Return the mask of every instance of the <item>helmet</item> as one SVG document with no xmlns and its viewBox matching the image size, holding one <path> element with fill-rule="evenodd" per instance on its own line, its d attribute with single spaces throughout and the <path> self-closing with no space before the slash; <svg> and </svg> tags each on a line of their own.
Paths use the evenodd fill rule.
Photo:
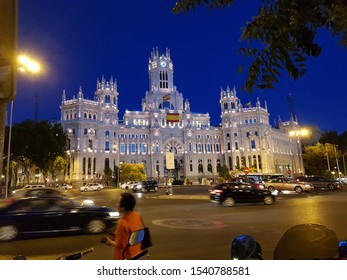
<svg viewBox="0 0 347 280">
<path fill-rule="evenodd" d="M 295 260 L 330 259 L 336 257 L 338 253 L 338 240 L 334 231 L 325 226 L 317 224 L 301 224 L 288 229 L 280 239 L 274 251 L 274 260 Z"/>
</svg>

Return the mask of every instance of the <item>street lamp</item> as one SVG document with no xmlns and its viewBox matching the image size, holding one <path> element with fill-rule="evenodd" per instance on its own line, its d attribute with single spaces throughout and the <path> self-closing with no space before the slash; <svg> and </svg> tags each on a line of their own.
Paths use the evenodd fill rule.
<svg viewBox="0 0 347 280">
<path fill-rule="evenodd" d="M 289 131 L 289 136 L 292 137 L 296 137 L 297 149 L 299 160 L 299 171 L 303 170 L 302 171 L 302 173 L 305 174 L 303 163 L 302 155 L 302 151 L 300 143 L 301 143 L 300 140 L 302 137 L 308 137 L 310 134 L 310 130 L 309 130 L 305 128 L 300 128 L 302 129 L 296 129 Z M 295 165 L 295 158 L 293 153 L 294 160 L 293 164 Z M 295 170 L 296 172 L 298 171 L 296 170 Z M 294 173 L 294 169 L 293 172 Z M 292 175 L 294 176 L 294 174 Z"/>
<path fill-rule="evenodd" d="M 343 160 L 344 170 L 344 176 L 347 176 L 346 169 L 345 158 L 344 158 L 347 153 L 346 151 L 342 156 Z"/>
<path fill-rule="evenodd" d="M 21 55 L 17 57 L 18 67 L 18 71 L 23 72 L 37 73 L 39 72 L 41 68 L 40 64 L 31 58 L 25 55 Z M 8 141 L 7 154 L 6 179 L 5 177 L 5 198 L 9 197 L 8 196 L 8 192 L 9 186 L 8 187 L 9 179 L 9 171 L 10 159 L 11 141 L 12 127 L 13 105 L 13 100 L 11 101 L 10 114 L 9 135 Z"/>
</svg>

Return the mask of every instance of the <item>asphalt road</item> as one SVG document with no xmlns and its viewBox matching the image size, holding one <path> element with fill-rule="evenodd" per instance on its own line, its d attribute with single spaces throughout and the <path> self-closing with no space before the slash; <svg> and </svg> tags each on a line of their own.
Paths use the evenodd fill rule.
<svg viewBox="0 0 347 280">
<path fill-rule="evenodd" d="M 146 225 L 150 227 L 154 246 L 150 248 L 150 259 L 157 260 L 205 260 L 230 259 L 230 244 L 233 238 L 242 234 L 252 235 L 261 245 L 264 259 L 272 259 L 273 250 L 283 233 L 289 228 L 295 225 L 305 223 L 316 223 L 325 225 L 331 228 L 336 232 L 338 239 L 347 239 L 347 228 L 345 224 L 347 217 L 346 205 L 347 199 L 347 189 L 336 191 L 321 190 L 308 194 L 280 194 L 276 202 L 272 205 L 267 206 L 262 204 L 241 204 L 228 208 L 211 203 L 208 199 L 208 187 L 175 187 L 172 195 L 166 195 L 165 190 L 161 188 L 158 193 L 153 192 L 141 194 L 135 194 L 137 201 L 136 209 L 140 212 Z M 112 248 L 100 243 L 100 238 L 104 235 L 80 235 L 66 236 L 60 235 L 42 238 L 29 238 L 2 243 L 0 247 L 0 259 L 9 259 L 18 254 L 26 255 L 30 259 L 54 259 L 60 255 L 92 247 L 96 250 L 84 259 L 103 260 L 112 259 Z M 122 191 L 118 189 L 105 189 L 99 192 L 82 193 L 83 196 L 92 197 L 97 204 L 116 207 L 118 196 Z"/>
</svg>

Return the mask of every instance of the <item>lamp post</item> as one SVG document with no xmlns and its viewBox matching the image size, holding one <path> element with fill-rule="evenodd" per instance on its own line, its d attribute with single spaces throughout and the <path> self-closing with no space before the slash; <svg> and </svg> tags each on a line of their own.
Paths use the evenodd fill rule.
<svg viewBox="0 0 347 280">
<path fill-rule="evenodd" d="M 340 171 L 338 159 L 337 154 L 336 147 L 338 146 L 334 144 L 334 146 L 333 144 L 335 156 L 337 168 L 338 176 L 339 179 L 340 177 Z"/>
<path fill-rule="evenodd" d="M 25 55 L 21 55 L 17 58 L 18 62 L 18 66 L 17 70 L 20 72 L 24 72 L 37 73 L 40 71 L 41 67 L 39 63 Z M 11 101 L 10 114 L 9 135 L 8 141 L 7 152 L 6 176 L 5 181 L 5 198 L 9 197 L 8 196 L 9 186 L 8 187 L 9 181 L 9 171 L 10 161 L 11 141 L 12 127 L 13 105 L 13 100 Z"/>
<path fill-rule="evenodd" d="M 311 132 L 307 129 L 303 128 L 299 129 L 296 129 L 289 131 L 289 135 L 290 137 L 294 137 L 296 138 L 297 150 L 299 162 L 299 169 L 300 170 L 295 170 L 296 173 L 298 171 L 303 173 L 304 175 L 305 173 L 303 162 L 301 145 L 301 141 L 300 141 L 302 137 L 308 137 L 310 133 Z M 296 169 L 295 159 L 294 152 L 293 154 L 294 160 L 293 165 L 294 163 L 295 169 Z M 293 172 L 294 173 L 294 169 Z M 294 174 L 292 175 L 294 176 Z"/>
<path fill-rule="evenodd" d="M 343 160 L 344 170 L 344 176 L 347 176 L 346 169 L 345 158 L 344 158 L 347 153 L 346 151 L 342 156 Z"/>
</svg>

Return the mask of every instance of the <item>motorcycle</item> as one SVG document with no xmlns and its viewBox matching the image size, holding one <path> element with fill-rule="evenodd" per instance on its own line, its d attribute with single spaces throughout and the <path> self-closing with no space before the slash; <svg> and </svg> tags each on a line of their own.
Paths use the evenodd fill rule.
<svg viewBox="0 0 347 280">
<path fill-rule="evenodd" d="M 273 254 L 274 260 L 309 260 L 320 259 L 324 260 L 333 259 L 347 259 L 347 240 L 343 240 L 339 242 L 335 233 L 333 230 L 325 226 L 317 224 L 302 224 L 289 228 L 283 235 L 277 244 Z M 263 260 L 261 247 L 257 241 L 250 235 L 242 235 L 233 239 L 231 243 L 231 258 L 237 260 L 254 259 Z"/>
</svg>

